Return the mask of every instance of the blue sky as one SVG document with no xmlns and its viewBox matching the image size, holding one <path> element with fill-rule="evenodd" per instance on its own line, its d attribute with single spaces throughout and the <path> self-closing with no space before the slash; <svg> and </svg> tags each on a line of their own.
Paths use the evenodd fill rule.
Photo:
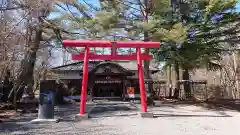
<svg viewBox="0 0 240 135">
<path fill-rule="evenodd" d="M 238 0 L 238 3 L 236 7 L 237 8 L 237 12 L 240 12 L 240 0 Z"/>
</svg>

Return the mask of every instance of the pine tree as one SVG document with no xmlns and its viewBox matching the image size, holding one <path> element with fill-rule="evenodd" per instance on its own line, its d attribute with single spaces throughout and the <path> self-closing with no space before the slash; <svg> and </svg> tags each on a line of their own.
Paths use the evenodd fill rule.
<svg viewBox="0 0 240 135">
<path fill-rule="evenodd" d="M 226 45 L 234 46 L 234 43 L 238 42 L 238 29 L 237 25 L 230 25 L 233 24 L 238 24 L 239 14 L 235 12 L 233 12 L 236 1 L 214 0 L 204 0 L 191 3 L 183 2 L 178 3 L 179 10 L 178 15 L 181 23 L 174 23 L 170 28 L 165 29 L 159 28 L 154 35 L 155 39 L 164 41 L 167 45 L 160 48 L 161 49 L 154 53 L 162 59 L 166 60 L 168 64 L 173 64 L 178 65 L 185 71 L 183 74 L 183 80 L 189 80 L 189 75 L 188 71 L 197 68 L 205 66 L 209 70 L 219 68 L 218 61 L 221 60 L 223 52 L 226 51 Z M 185 90 L 186 93 L 190 93 L 190 89 L 186 85 Z M 178 33 L 172 30 L 176 30 L 176 24 L 178 25 Z"/>
<path fill-rule="evenodd" d="M 68 11 L 68 13 L 64 13 L 61 17 L 54 21 L 58 23 L 60 19 L 62 23 L 64 21 L 62 20 L 69 21 L 67 31 L 77 30 L 84 33 L 82 37 L 80 34 L 74 38 L 82 39 L 87 38 L 92 40 L 96 39 L 121 40 L 139 40 L 148 41 L 152 38 L 150 38 L 149 30 L 152 25 L 150 19 L 154 14 L 165 14 L 170 11 L 170 4 L 168 0 L 159 1 L 157 0 L 110 0 L 112 1 L 104 0 L 100 0 L 100 7 L 95 7 L 95 6 L 84 3 L 74 0 L 70 1 L 59 4 L 59 7 L 65 11 Z M 146 77 L 149 77 L 149 61 L 145 61 L 144 64 L 145 69 Z M 148 49 L 144 50 L 148 53 L 149 51 Z M 94 17 L 90 17 L 91 13 Z M 66 6 L 60 6 L 64 4 Z M 73 10 L 77 12 L 73 13 Z"/>
</svg>

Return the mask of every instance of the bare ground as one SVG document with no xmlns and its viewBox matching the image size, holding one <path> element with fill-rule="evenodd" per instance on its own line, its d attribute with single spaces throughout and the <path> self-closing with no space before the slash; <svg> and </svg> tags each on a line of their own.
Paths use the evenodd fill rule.
<svg viewBox="0 0 240 135">
<path fill-rule="evenodd" d="M 154 113 L 155 118 L 141 118 L 138 114 L 139 110 L 134 109 L 122 111 L 123 110 L 113 111 L 99 112 L 91 114 L 92 118 L 88 120 L 85 120 L 76 122 L 72 120 L 73 116 L 78 113 L 79 107 L 75 105 L 62 106 L 56 109 L 56 116 L 64 118 L 59 123 L 37 124 L 32 124 L 28 122 L 36 117 L 36 114 L 29 114 L 18 118 L 17 122 L 0 123 L 0 134 L 7 135 L 7 134 L 20 135 L 52 135 L 50 134 L 59 135 L 124 135 L 172 135 L 227 135 L 227 134 L 231 135 L 238 134 L 239 129 L 238 124 L 240 120 L 240 114 L 237 110 L 222 109 L 210 108 L 203 105 L 185 104 L 178 104 L 170 103 L 166 104 L 160 103 L 155 104 L 158 107 L 150 107 L 149 111 Z M 140 106 L 136 105 L 138 107 Z"/>
</svg>

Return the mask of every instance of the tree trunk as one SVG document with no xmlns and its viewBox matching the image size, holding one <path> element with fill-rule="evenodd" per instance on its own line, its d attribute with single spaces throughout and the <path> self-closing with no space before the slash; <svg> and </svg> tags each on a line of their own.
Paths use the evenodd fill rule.
<svg viewBox="0 0 240 135">
<path fill-rule="evenodd" d="M 18 75 L 14 85 L 8 97 L 10 100 L 11 101 L 15 102 L 14 103 L 22 97 L 23 91 L 22 87 L 27 85 L 31 88 L 28 88 L 32 90 L 31 86 L 32 87 L 34 83 L 34 79 L 33 74 L 36 58 L 36 54 L 40 44 L 42 31 L 41 30 L 39 26 L 36 29 L 36 33 L 34 41 L 34 43 L 29 42 L 28 47 L 27 53 L 26 51 L 24 58 L 21 62 L 21 67 Z"/>
<path fill-rule="evenodd" d="M 171 98 L 172 96 L 172 65 L 169 65 L 168 70 L 167 68 L 168 72 L 168 82 L 169 84 L 168 83 L 169 89 L 169 93 L 168 97 Z"/>
<path fill-rule="evenodd" d="M 236 99 L 239 99 L 240 98 L 239 87 L 238 73 L 237 69 L 238 71 L 238 65 L 237 60 L 238 56 L 236 55 L 239 53 L 233 52 L 232 56 L 233 58 L 233 65 L 234 69 L 233 74 L 235 82 L 235 87 L 236 91 L 234 92 L 235 94 Z"/>
<path fill-rule="evenodd" d="M 7 102 L 8 98 L 8 95 L 11 89 L 10 76 L 11 76 L 10 73 L 9 69 L 6 69 L 6 72 L 4 74 L 5 76 L 3 80 L 2 89 L 3 94 L 2 98 L 2 102 Z"/>
<path fill-rule="evenodd" d="M 148 80 L 151 79 L 150 70 L 149 72 L 150 61 L 148 60 L 144 60 L 143 64 L 144 66 L 144 78 Z M 147 86 L 149 92 L 153 91 L 153 89 L 152 91 L 153 87 L 152 83 L 148 83 Z M 148 32 L 144 32 L 144 41 L 149 41 Z M 145 53 L 149 54 L 149 49 L 145 49 Z"/>
<path fill-rule="evenodd" d="M 180 86 L 179 80 L 180 80 L 179 66 L 178 62 L 175 62 L 174 68 L 176 76 L 176 84 L 175 85 L 176 87 L 174 91 L 174 98 L 179 98 Z"/>
<path fill-rule="evenodd" d="M 149 10 L 148 5 L 148 0 L 145 0 L 144 3 L 145 8 L 144 15 L 144 23 L 148 24 L 148 14 Z M 145 76 L 148 80 L 150 77 L 149 68 L 150 64 L 151 63 L 147 60 L 145 60 L 144 63 Z M 144 41 L 147 42 L 149 41 L 149 32 L 148 31 L 144 31 Z M 149 49 L 145 49 L 145 53 L 149 54 L 147 53 L 149 53 Z"/>
<path fill-rule="evenodd" d="M 186 98 L 191 98 L 192 97 L 191 88 L 191 82 L 189 81 L 190 79 L 189 71 L 186 67 L 183 73 L 184 87 L 184 91 Z"/>
<path fill-rule="evenodd" d="M 151 76 L 149 71 L 150 61 L 148 60 L 144 60 L 143 64 L 144 66 L 144 74 L 145 72 L 144 77 L 147 79 L 151 79 Z M 148 0 L 144 0 L 144 10 L 143 14 L 144 18 L 144 23 L 147 24 L 148 24 L 148 17 L 149 13 Z M 149 32 L 145 30 L 144 31 L 144 41 L 147 42 L 150 40 L 149 37 Z M 147 88 L 149 92 L 153 91 L 153 87 L 152 83 L 148 83 L 147 86 Z M 145 51 L 146 54 L 149 54 L 149 49 L 146 48 Z M 152 95 L 153 97 L 152 93 L 150 98 L 153 99 Z"/>
</svg>

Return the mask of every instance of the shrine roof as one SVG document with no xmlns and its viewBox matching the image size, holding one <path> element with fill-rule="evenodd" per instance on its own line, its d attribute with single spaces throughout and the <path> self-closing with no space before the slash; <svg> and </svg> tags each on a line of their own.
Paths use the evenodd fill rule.
<svg viewBox="0 0 240 135">
<path fill-rule="evenodd" d="M 55 70 L 60 70 L 64 71 L 69 70 L 82 70 L 83 62 L 84 61 L 78 61 L 80 62 L 76 62 L 60 66 L 58 66 L 51 69 Z M 102 62 L 104 61 L 89 61 L 89 64 L 88 65 L 90 70 L 96 66 L 97 65 L 101 63 Z"/>
<path fill-rule="evenodd" d="M 106 63 L 107 62 L 111 63 L 115 63 L 123 67 L 124 69 L 132 71 L 136 71 L 137 69 L 137 62 L 135 61 L 89 61 L 89 70 L 93 69 L 94 68 L 98 65 L 102 63 Z M 65 71 L 68 70 L 80 70 L 81 72 L 83 65 L 83 61 L 81 61 L 73 63 L 60 66 L 58 66 L 51 69 L 55 70 Z M 155 68 L 154 67 L 150 65 L 150 70 L 153 71 L 159 71 L 159 69 Z"/>
</svg>

